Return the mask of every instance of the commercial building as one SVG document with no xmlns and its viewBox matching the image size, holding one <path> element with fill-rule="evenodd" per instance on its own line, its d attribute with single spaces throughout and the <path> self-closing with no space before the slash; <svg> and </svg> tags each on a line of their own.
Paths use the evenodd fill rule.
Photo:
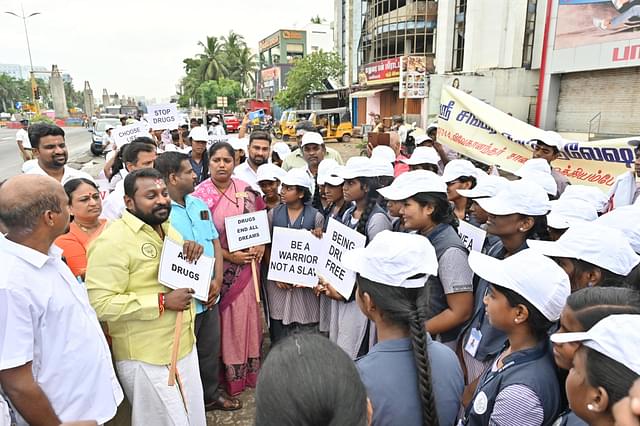
<svg viewBox="0 0 640 426">
<path fill-rule="evenodd" d="M 257 85 L 257 98 L 272 100 L 284 84 L 288 72 L 291 68 L 295 59 L 304 57 L 307 49 L 307 36 L 306 31 L 294 30 L 279 30 L 259 42 L 259 48 L 258 50 L 260 66 Z"/>
</svg>

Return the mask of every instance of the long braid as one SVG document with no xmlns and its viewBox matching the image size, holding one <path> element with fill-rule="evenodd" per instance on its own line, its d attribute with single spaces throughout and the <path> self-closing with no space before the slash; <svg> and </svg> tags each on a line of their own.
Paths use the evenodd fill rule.
<svg viewBox="0 0 640 426">
<path fill-rule="evenodd" d="M 437 414 L 437 410 L 433 391 L 431 371 L 427 346 L 427 337 L 424 326 L 424 316 L 421 309 L 417 307 L 411 313 L 411 318 L 409 323 L 412 340 L 412 345 L 418 373 L 418 381 L 422 406 L 423 426 L 439 426 L 439 422 Z"/>
<path fill-rule="evenodd" d="M 356 230 L 363 235 L 367 236 L 367 223 L 370 217 L 371 213 L 376 205 L 378 201 L 378 195 L 377 191 L 378 187 L 373 179 L 363 178 L 358 178 L 362 187 L 367 186 L 367 191 L 365 197 L 367 203 L 363 211 L 357 224 Z"/>
</svg>

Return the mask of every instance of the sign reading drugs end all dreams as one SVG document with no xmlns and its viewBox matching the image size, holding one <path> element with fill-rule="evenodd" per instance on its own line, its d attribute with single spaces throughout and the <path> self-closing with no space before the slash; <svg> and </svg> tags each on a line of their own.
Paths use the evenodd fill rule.
<svg viewBox="0 0 640 426">
<path fill-rule="evenodd" d="M 152 129 L 157 130 L 162 130 L 167 129 L 172 130 L 178 128 L 179 118 L 177 108 L 177 104 L 173 103 L 168 104 L 154 105 L 148 107 L 147 119 Z"/>
<path fill-rule="evenodd" d="M 266 211 L 262 210 L 257 212 L 234 216 L 225 218 L 225 225 L 229 251 L 233 252 L 260 245 L 267 244 L 271 242 L 268 219 Z"/>
<path fill-rule="evenodd" d="M 293 229 L 278 227 L 274 227 L 273 234 L 273 239 L 271 251 L 271 258 L 269 263 L 268 278 L 269 280 L 308 287 L 315 287 L 318 282 L 316 270 L 322 243 L 320 239 L 316 238 L 310 231 Z"/>
<path fill-rule="evenodd" d="M 211 279 L 214 267 L 214 258 L 203 255 L 195 262 L 190 263 L 184 258 L 182 245 L 174 241 L 169 238 L 165 238 L 161 255 L 158 277 L 158 281 L 162 284 L 173 289 L 186 288 L 190 288 L 194 289 L 195 293 L 194 297 L 204 302 L 207 301 Z"/>
</svg>

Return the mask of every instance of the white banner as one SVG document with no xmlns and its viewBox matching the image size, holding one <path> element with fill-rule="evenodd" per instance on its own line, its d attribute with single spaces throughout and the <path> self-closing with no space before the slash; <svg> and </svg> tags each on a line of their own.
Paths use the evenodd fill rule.
<svg viewBox="0 0 640 426">
<path fill-rule="evenodd" d="M 264 209 L 258 212 L 229 217 L 225 217 L 225 225 L 229 251 L 233 252 L 251 247 L 271 243 L 267 213 Z"/>
<path fill-rule="evenodd" d="M 318 263 L 319 254 L 321 246 L 321 240 L 316 237 L 308 230 L 301 230 L 278 227 L 274 227 L 268 274 L 268 279 L 274 281 L 310 287 L 315 287 L 318 282 L 315 269 Z"/>
<path fill-rule="evenodd" d="M 463 243 L 470 252 L 471 250 L 481 252 L 486 238 L 487 232 L 484 230 L 474 226 L 462 220 L 459 221 L 458 233 Z"/>
<path fill-rule="evenodd" d="M 144 136 L 149 137 L 148 130 L 144 124 L 140 122 L 136 122 L 125 126 L 121 126 L 116 128 L 112 130 L 112 136 L 117 147 L 120 148 L 124 145 L 130 142 L 139 137 L 143 137 Z"/>
<path fill-rule="evenodd" d="M 165 238 L 162 250 L 158 276 L 158 281 L 162 284 L 172 289 L 187 288 L 191 288 L 195 290 L 194 297 L 204 302 L 207 301 L 211 278 L 213 274 L 214 264 L 214 258 L 203 255 L 194 263 L 190 263 L 185 260 L 183 254 L 183 246 L 177 243 L 169 238 Z"/>
<path fill-rule="evenodd" d="M 179 118 L 177 108 L 177 104 L 173 103 L 163 104 L 149 106 L 148 109 L 147 119 L 153 130 L 161 130 L 168 129 L 170 130 L 177 129 L 179 124 Z"/>
</svg>

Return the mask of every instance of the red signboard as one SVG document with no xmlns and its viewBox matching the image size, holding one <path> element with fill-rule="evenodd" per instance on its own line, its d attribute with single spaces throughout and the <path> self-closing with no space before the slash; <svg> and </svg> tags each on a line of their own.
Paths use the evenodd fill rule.
<svg viewBox="0 0 640 426">
<path fill-rule="evenodd" d="M 393 58 L 375 62 L 365 65 L 362 72 L 361 77 L 366 77 L 366 83 L 373 84 L 381 83 L 396 82 L 399 80 L 400 70 L 400 57 Z"/>
</svg>

